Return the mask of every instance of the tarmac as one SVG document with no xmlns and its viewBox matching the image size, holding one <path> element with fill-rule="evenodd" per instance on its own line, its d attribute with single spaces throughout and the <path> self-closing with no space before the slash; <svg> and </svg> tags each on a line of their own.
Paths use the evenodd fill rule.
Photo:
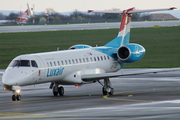
<svg viewBox="0 0 180 120">
<path fill-rule="evenodd" d="M 22 95 L 21 101 L 17 102 L 17 101 L 14 102 L 11 100 L 12 92 L 8 91 L 4 91 L 2 83 L 0 85 L 1 90 L 0 91 L 0 119 L 12 119 L 14 120 L 25 119 L 85 119 L 91 120 L 92 119 L 110 119 L 114 120 L 119 119 L 138 120 L 150 119 L 164 119 L 162 120 L 171 119 L 180 119 L 180 71 L 175 72 L 168 72 L 152 74 L 136 75 L 132 76 L 120 77 L 110 79 L 115 90 L 115 92 L 113 96 L 108 95 L 104 96 L 102 94 L 102 86 L 98 82 L 91 84 L 82 85 L 77 88 L 74 86 L 64 86 L 65 90 L 65 95 L 56 97 L 53 96 L 52 91 L 49 87 L 50 83 L 28 86 L 22 87 L 21 97 Z M 122 69 L 122 71 L 133 71 L 138 69 Z M 1 76 L 0 77 L 1 82 Z"/>
</svg>

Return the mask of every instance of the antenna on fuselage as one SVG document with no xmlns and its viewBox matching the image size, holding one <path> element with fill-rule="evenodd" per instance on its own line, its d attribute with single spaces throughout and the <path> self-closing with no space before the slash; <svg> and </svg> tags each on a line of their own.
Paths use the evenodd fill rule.
<svg viewBox="0 0 180 120">
<path fill-rule="evenodd" d="M 58 46 L 57 51 L 59 51 L 59 47 Z"/>
<path fill-rule="evenodd" d="M 98 44 L 96 44 L 96 47 L 98 47 Z"/>
</svg>

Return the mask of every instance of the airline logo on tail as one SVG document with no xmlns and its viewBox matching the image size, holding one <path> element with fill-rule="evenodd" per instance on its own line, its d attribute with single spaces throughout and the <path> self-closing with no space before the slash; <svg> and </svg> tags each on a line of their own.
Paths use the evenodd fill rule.
<svg viewBox="0 0 180 120">
<path fill-rule="evenodd" d="M 21 22 L 27 20 L 29 16 L 28 9 L 16 19 L 17 22 Z"/>
<path fill-rule="evenodd" d="M 15 21 L 18 22 L 22 22 L 28 19 L 30 15 L 33 15 L 32 9 L 30 7 L 28 3 L 27 5 L 28 9 L 18 17 Z"/>
</svg>

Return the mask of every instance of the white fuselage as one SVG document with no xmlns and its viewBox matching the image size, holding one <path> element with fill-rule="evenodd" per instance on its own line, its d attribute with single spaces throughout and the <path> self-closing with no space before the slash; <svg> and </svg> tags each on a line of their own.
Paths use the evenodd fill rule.
<svg viewBox="0 0 180 120">
<path fill-rule="evenodd" d="M 84 82 L 81 78 L 81 75 L 86 74 L 98 74 L 118 71 L 121 67 L 118 61 L 108 55 L 98 51 L 99 50 L 94 50 L 97 48 L 86 48 L 84 49 L 68 50 L 49 52 L 40 53 L 23 55 L 16 57 L 13 61 L 17 60 L 21 61 L 25 60 L 27 61 L 29 60 L 28 66 L 11 66 L 11 62 L 9 66 L 6 70 L 3 76 L 3 84 L 6 85 L 20 86 L 50 82 L 56 82 L 60 84 L 72 84 L 70 85 L 79 84 L 84 84 L 88 82 Z M 33 67 L 32 62 L 32 61 L 36 61 L 38 67 Z M 97 47 L 100 48 L 105 49 L 108 47 Z"/>
</svg>

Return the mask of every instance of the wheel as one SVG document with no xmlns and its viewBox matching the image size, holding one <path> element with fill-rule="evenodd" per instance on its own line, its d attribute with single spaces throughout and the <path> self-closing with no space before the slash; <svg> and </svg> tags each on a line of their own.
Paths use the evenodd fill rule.
<svg viewBox="0 0 180 120">
<path fill-rule="evenodd" d="M 105 88 L 103 87 L 102 89 L 103 95 L 107 95 L 107 92 Z"/>
<path fill-rule="evenodd" d="M 17 95 L 16 99 L 18 100 L 16 101 L 20 101 L 21 99 L 21 95 Z"/>
<path fill-rule="evenodd" d="M 54 96 L 58 96 L 58 92 L 56 91 L 55 90 L 55 85 L 53 88 L 53 94 Z"/>
<path fill-rule="evenodd" d="M 64 94 L 64 89 L 61 85 L 58 89 L 58 92 L 60 96 L 63 96 Z"/>
<path fill-rule="evenodd" d="M 114 89 L 112 87 L 111 90 L 109 93 L 109 95 L 113 95 L 114 91 Z"/>
<path fill-rule="evenodd" d="M 16 96 L 14 95 L 12 95 L 12 101 L 16 101 Z"/>
</svg>

